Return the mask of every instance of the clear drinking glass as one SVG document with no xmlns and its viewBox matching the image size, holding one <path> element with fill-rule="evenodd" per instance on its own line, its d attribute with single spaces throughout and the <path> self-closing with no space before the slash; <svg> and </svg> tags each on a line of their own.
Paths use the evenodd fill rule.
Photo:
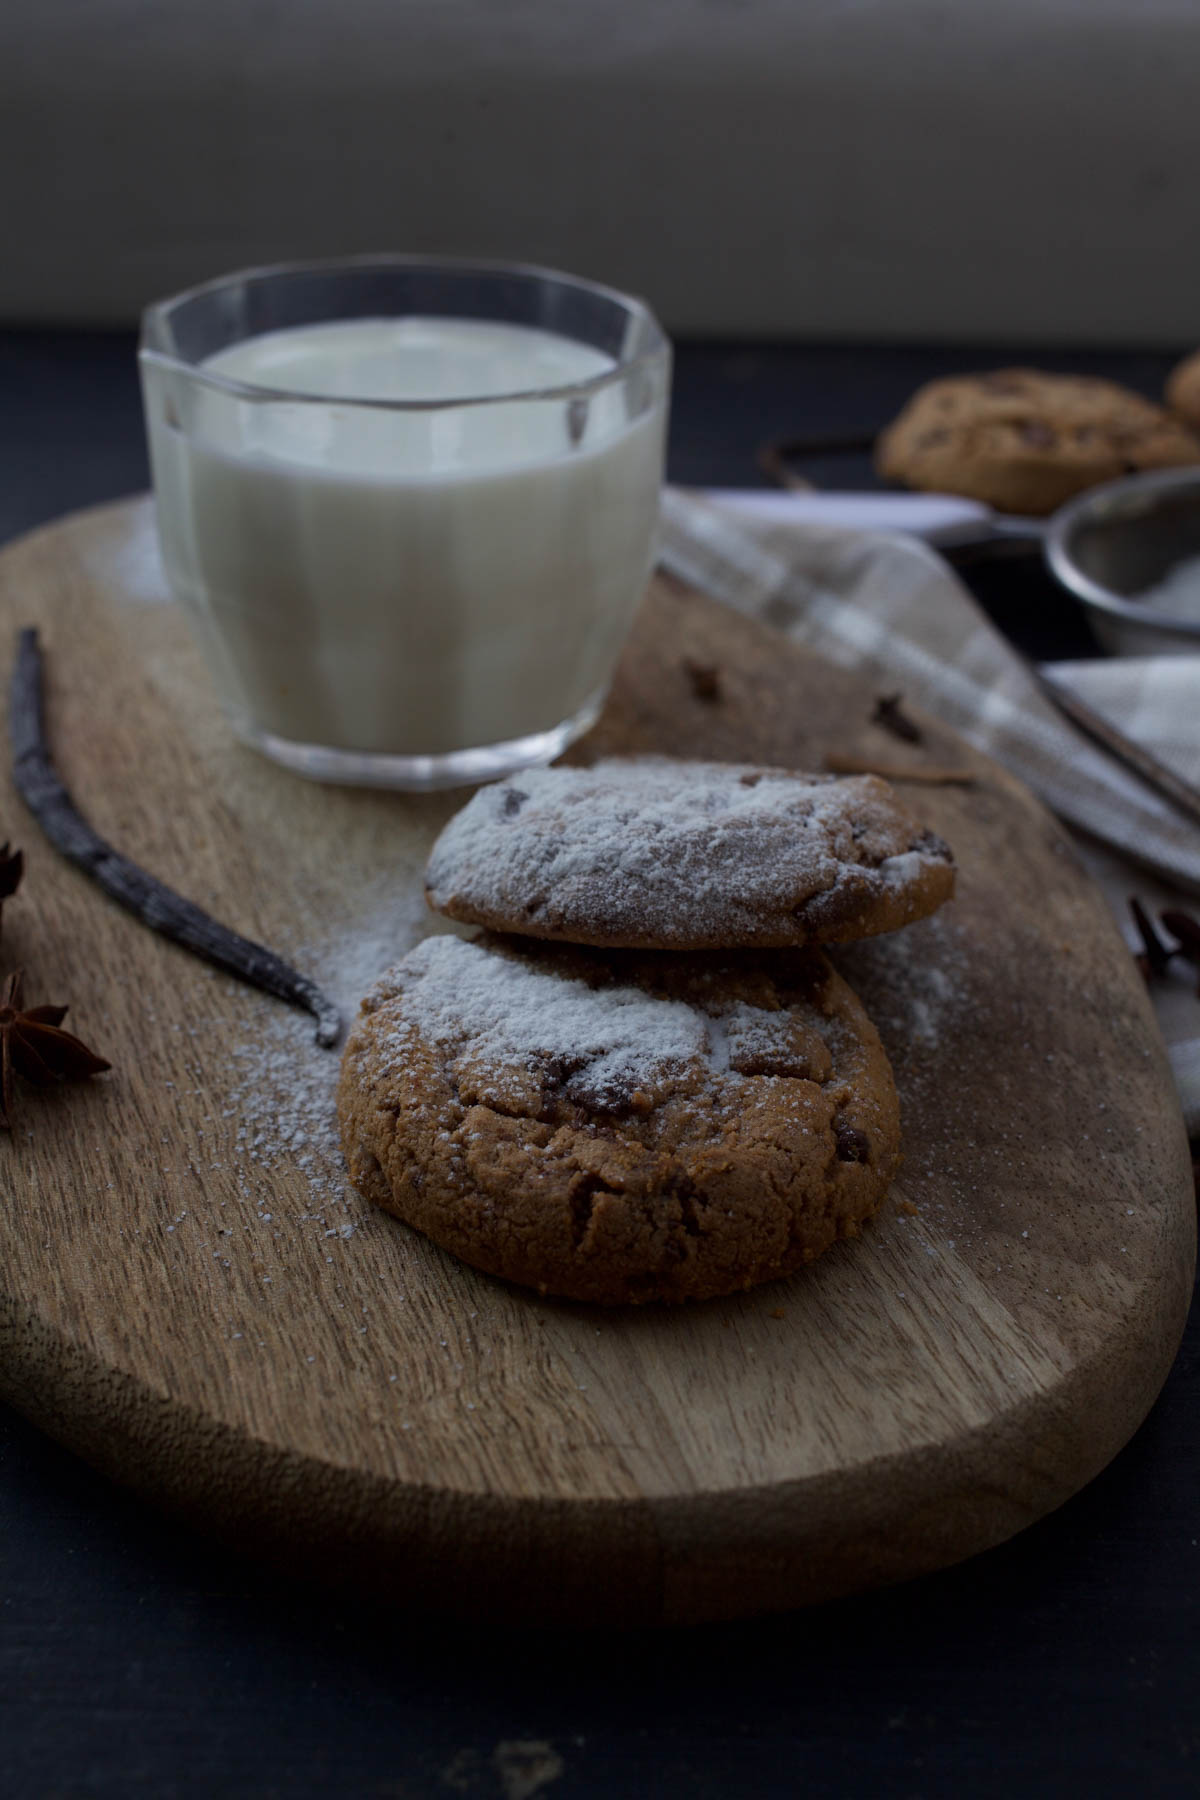
<svg viewBox="0 0 1200 1800">
<path fill-rule="evenodd" d="M 557 754 L 597 717 L 650 567 L 661 482 L 671 354 L 662 328 L 642 302 L 584 280 L 517 265 L 374 257 L 241 272 L 151 306 L 144 314 L 140 362 L 160 539 L 169 582 L 195 626 L 220 696 L 240 737 L 291 769 L 319 779 L 425 788 L 489 779 Z"/>
</svg>

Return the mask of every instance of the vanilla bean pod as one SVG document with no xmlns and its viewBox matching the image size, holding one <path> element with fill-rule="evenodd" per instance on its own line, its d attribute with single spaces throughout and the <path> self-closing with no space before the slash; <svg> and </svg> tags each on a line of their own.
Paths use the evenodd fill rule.
<svg viewBox="0 0 1200 1800">
<path fill-rule="evenodd" d="M 43 659 L 36 629 L 26 628 L 19 633 L 17 656 L 11 684 L 9 724 L 15 782 L 24 801 L 50 842 L 147 927 L 246 983 L 311 1013 L 317 1021 L 316 1040 L 323 1047 L 333 1047 L 341 1033 L 341 1021 L 335 1006 L 317 986 L 268 949 L 232 931 L 123 856 L 96 833 L 79 812 L 53 764 L 46 739 L 43 700 Z"/>
</svg>

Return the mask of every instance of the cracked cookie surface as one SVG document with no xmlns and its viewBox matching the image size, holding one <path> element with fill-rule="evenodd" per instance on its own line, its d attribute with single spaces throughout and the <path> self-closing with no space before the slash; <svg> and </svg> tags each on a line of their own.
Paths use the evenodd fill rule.
<svg viewBox="0 0 1200 1800">
<path fill-rule="evenodd" d="M 686 950 L 836 943 L 893 930 L 931 913 L 954 892 L 954 867 L 950 848 L 910 813 L 887 782 L 874 775 L 838 777 L 740 765 L 653 758 L 612 758 L 588 767 L 561 766 L 528 771 L 478 790 L 436 840 L 425 877 L 428 904 L 452 918 L 522 935 L 600 947 Z"/>
<path fill-rule="evenodd" d="M 427 939 L 382 979 L 365 1001 L 344 1053 L 337 1105 L 352 1179 L 364 1195 L 481 1270 L 563 1297 L 610 1304 L 709 1298 L 785 1274 L 820 1255 L 877 1211 L 899 1162 L 899 1106 L 886 1054 L 857 997 L 817 951 L 692 956 L 599 952 L 491 936 L 470 942 L 445 935 Z"/>
</svg>

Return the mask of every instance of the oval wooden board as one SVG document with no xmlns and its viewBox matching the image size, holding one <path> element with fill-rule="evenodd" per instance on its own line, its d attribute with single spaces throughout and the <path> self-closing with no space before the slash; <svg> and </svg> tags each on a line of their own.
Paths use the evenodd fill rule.
<svg viewBox="0 0 1200 1800">
<path fill-rule="evenodd" d="M 213 973 L 144 930 L 50 852 L 9 787 L 2 830 L 27 850 L 27 880 L 4 914 L 5 966 L 25 965 L 29 999 L 70 999 L 73 1024 L 115 1063 L 112 1076 L 50 1096 L 22 1090 L 5 1162 L 0 1261 L 2 1392 L 33 1419 L 115 1478 L 292 1570 L 449 1612 L 585 1622 L 686 1620 L 781 1608 L 938 1567 L 1000 1541 L 1071 1495 L 1113 1456 L 1148 1410 L 1176 1351 L 1190 1291 L 1195 1226 L 1186 1145 L 1151 1012 L 1128 954 L 1053 820 L 1016 783 L 935 725 L 916 751 L 867 724 L 872 696 L 861 684 L 706 600 L 655 584 L 591 748 L 650 749 L 816 766 L 826 750 L 972 766 L 977 785 L 907 790 L 959 854 L 962 893 L 937 919 L 838 957 L 872 1009 L 892 1055 L 904 1105 L 906 1164 L 877 1223 L 795 1279 L 689 1309 L 607 1312 L 540 1300 L 468 1270 L 346 1189 L 328 1122 L 335 1057 L 314 1048 L 308 1020 Z M 34 622 L 46 641 L 51 739 L 68 783 L 101 832 L 232 925 L 291 954 L 354 1001 L 375 972 L 428 927 L 418 879 L 428 843 L 462 796 L 411 798 L 307 785 L 233 744 L 161 579 L 146 501 L 76 516 L 0 556 L 0 646 Z M 719 669 L 718 700 L 694 693 L 685 657 Z"/>
</svg>

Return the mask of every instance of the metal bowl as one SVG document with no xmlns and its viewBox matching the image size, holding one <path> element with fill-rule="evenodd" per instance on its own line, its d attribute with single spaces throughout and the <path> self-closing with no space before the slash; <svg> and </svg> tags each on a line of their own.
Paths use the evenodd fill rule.
<svg viewBox="0 0 1200 1800">
<path fill-rule="evenodd" d="M 1091 490 L 1059 509 L 1046 524 L 1044 543 L 1046 560 L 1055 577 L 1084 603 L 1094 632 L 1103 648 L 1120 655 L 1200 654 L 1200 606 L 1196 620 L 1183 619 L 1156 610 L 1139 597 L 1155 587 L 1177 563 L 1200 555 L 1200 467 L 1157 471 L 1120 479 Z"/>
</svg>

